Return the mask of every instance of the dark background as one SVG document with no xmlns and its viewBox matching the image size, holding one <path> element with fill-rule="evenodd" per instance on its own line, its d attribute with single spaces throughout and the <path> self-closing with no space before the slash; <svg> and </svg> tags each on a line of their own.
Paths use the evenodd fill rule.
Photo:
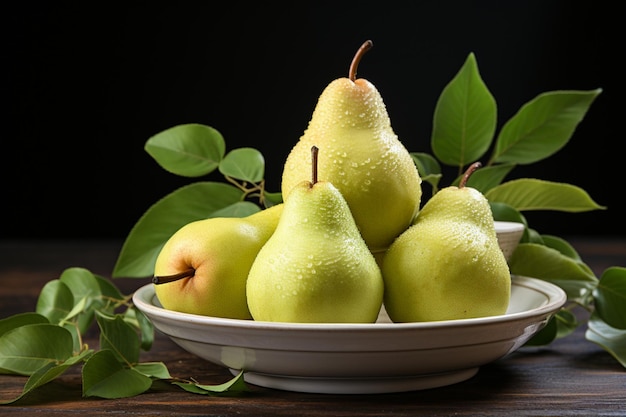
<svg viewBox="0 0 626 417">
<path fill-rule="evenodd" d="M 374 82 L 384 99 L 396 133 L 410 151 L 428 151 L 433 110 L 440 92 L 458 71 L 469 53 L 474 51 L 482 77 L 498 103 L 499 127 L 528 101 L 543 92 L 564 89 L 580 90 L 603 89 L 565 149 L 543 162 L 515 169 L 512 174 L 570 183 L 586 189 L 597 203 L 608 206 L 608 210 L 585 213 L 528 213 L 531 225 L 543 232 L 561 235 L 625 235 L 623 200 L 624 190 L 624 100 L 625 18 L 623 2 L 549 1 L 294 2 L 280 5 L 269 2 L 174 2 L 156 6 L 149 2 L 125 2 L 116 8 L 99 2 L 4 2 L 1 8 L 1 134 L 2 216 L 0 238 L 124 238 L 145 210 L 158 199 L 192 180 L 176 177 L 160 168 L 142 148 L 148 137 L 177 124 L 196 122 L 210 125 L 225 135 L 227 151 L 244 146 L 256 147 L 267 158 L 266 177 L 269 191 L 279 191 L 282 162 L 306 127 L 319 94 L 332 79 L 346 76 L 355 50 L 368 38 L 375 46 L 360 63 L 359 76 Z M 220 174 L 203 179 L 221 180 Z"/>
</svg>

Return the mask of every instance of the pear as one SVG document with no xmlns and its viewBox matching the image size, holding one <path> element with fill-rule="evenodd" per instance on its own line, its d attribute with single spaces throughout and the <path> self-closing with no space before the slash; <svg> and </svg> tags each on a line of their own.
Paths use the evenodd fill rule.
<svg viewBox="0 0 626 417">
<path fill-rule="evenodd" d="M 317 180 L 317 147 L 312 147 L 313 174 L 312 179 L 303 181 L 293 187 L 289 199 L 283 203 L 284 208 L 275 231 L 259 252 L 250 269 L 247 282 L 247 298 L 250 311 L 256 321 L 311 323 L 375 323 L 382 305 L 384 286 L 380 269 L 359 232 L 348 205 L 339 190 L 330 182 Z"/>
<path fill-rule="evenodd" d="M 201 315 L 238 319 L 253 319 L 247 307 L 246 292 L 246 282 L 249 270 L 258 252 L 273 233 L 283 209 L 282 203 L 242 218 L 216 217 L 192 222 L 182 227 L 168 239 L 158 254 L 155 264 L 153 280 L 157 297 L 163 307 L 170 310 Z"/>
<path fill-rule="evenodd" d="M 282 174 L 281 190 L 284 202 L 288 200 L 295 185 L 310 178 L 308 168 L 311 164 L 310 148 L 315 145 L 324 150 L 326 157 L 319 162 L 320 177 L 337 187 L 346 200 L 364 239 L 371 251 L 375 253 L 384 251 L 398 235 L 410 225 L 418 212 L 422 193 L 420 176 L 411 156 L 392 129 L 390 119 L 381 95 L 374 85 L 365 79 L 356 79 L 356 69 L 363 54 L 373 46 L 372 42 L 368 40 L 361 46 L 350 65 L 349 76 L 336 79 L 325 88 L 319 98 L 307 128 L 291 150 L 286 159 Z"/>
<path fill-rule="evenodd" d="M 414 322 L 473 318 L 504 314 L 509 304 L 511 283 L 509 267 L 497 240 L 493 217 L 488 201 L 480 191 L 465 185 L 470 175 L 481 165 L 477 162 L 469 167 L 458 186 L 449 186 L 438 191 L 422 208 L 414 224 L 397 238 L 384 255 L 381 267 L 385 283 L 384 307 L 393 322 Z"/>
</svg>

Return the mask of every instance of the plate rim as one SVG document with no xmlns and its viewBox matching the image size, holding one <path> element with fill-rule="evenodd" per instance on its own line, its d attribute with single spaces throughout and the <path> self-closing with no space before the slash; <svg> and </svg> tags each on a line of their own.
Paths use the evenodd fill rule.
<svg viewBox="0 0 626 417">
<path fill-rule="evenodd" d="M 441 328 L 461 326 L 465 327 L 480 326 L 487 324 L 497 323 L 543 316 L 553 313 L 565 304 L 567 296 L 564 290 L 558 286 L 542 279 L 517 275 L 511 275 L 513 285 L 533 290 L 546 296 L 547 302 L 541 306 L 527 310 L 499 315 L 475 318 L 422 322 L 392 323 L 297 323 L 248 320 L 199 315 L 168 310 L 152 303 L 156 296 L 153 283 L 144 284 L 134 292 L 132 296 L 133 303 L 146 315 L 153 315 L 161 319 L 187 322 L 197 324 L 203 324 L 212 326 L 256 330 L 297 331 L 305 331 L 318 330 L 327 332 L 332 331 L 340 332 L 348 330 L 354 331 L 371 330 L 379 331 Z"/>
</svg>

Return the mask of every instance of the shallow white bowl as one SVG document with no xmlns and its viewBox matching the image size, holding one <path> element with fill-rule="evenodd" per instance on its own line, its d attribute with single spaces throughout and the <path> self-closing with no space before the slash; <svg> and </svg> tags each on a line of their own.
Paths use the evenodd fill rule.
<svg viewBox="0 0 626 417">
<path fill-rule="evenodd" d="M 501 221 L 494 221 L 494 224 L 499 245 L 507 260 L 507 262 L 517 247 L 524 232 L 525 225 L 517 222 Z"/>
<path fill-rule="evenodd" d="M 185 350 L 213 363 L 229 368 L 234 376 L 243 369 L 245 381 L 258 386 L 300 392 L 346 394 L 403 392 L 443 386 L 467 380 L 477 373 L 480 366 L 504 357 L 521 346 L 546 324 L 548 320 L 566 301 L 566 294 L 559 287 L 539 279 L 513 276 L 511 300 L 506 314 L 482 318 L 429 322 L 391 324 L 383 309 L 378 323 L 372 324 L 308 324 L 276 323 L 220 318 L 174 312 L 161 307 L 155 294 L 153 284 L 147 284 L 136 291 L 133 296 L 134 303 L 154 324 L 155 328 L 168 336 Z"/>
</svg>

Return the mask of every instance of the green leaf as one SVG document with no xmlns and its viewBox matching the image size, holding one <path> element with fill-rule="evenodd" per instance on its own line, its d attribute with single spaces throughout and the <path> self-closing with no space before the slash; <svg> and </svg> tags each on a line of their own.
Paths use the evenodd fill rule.
<svg viewBox="0 0 626 417">
<path fill-rule="evenodd" d="M 199 124 L 185 124 L 176 126 L 161 132 L 149 138 L 145 145 L 146 152 L 155 159 L 158 164 L 167 171 L 184 177 L 197 177 L 208 174 L 217 168 L 225 153 L 225 143 L 221 133 L 211 127 Z"/>
<path fill-rule="evenodd" d="M 210 394 L 236 393 L 240 393 L 249 391 L 249 389 L 245 383 L 243 376 L 244 374 L 242 370 L 230 380 L 222 384 L 216 385 L 205 385 L 193 383 L 173 382 L 173 384 L 180 387 L 186 391 L 197 394 L 212 395 Z"/>
<path fill-rule="evenodd" d="M 228 177 L 253 183 L 258 183 L 263 180 L 265 171 L 265 160 L 263 156 L 258 150 L 251 148 L 239 148 L 229 152 L 219 165 L 219 171 L 224 175 Z"/>
<path fill-rule="evenodd" d="M 38 369 L 29 377 L 20 395 L 8 401 L 1 401 L 0 404 L 7 404 L 15 402 L 26 396 L 37 388 L 42 386 L 64 374 L 67 369 L 88 357 L 94 352 L 90 350 L 85 350 L 78 355 L 70 357 L 68 360 L 58 365 L 53 363 L 49 363 Z"/>
<path fill-rule="evenodd" d="M 219 217 L 236 217 L 240 218 L 245 217 L 258 212 L 262 209 L 257 204 L 247 201 L 241 201 L 228 206 L 222 209 L 214 211 L 210 216 L 214 218 Z"/>
<path fill-rule="evenodd" d="M 49 320 L 44 316 L 40 314 L 32 312 L 28 312 L 26 313 L 21 313 L 8 317 L 4 319 L 0 320 L 0 337 L 4 334 L 11 330 L 24 326 L 32 324 L 50 324 Z M 7 374 L 14 373 L 5 369 L 0 369 L 0 374 Z"/>
<path fill-rule="evenodd" d="M 7 373 L 13 373 L 23 375 L 31 375 L 39 369 L 49 364 L 59 364 L 71 357 L 73 352 L 73 339 L 69 331 L 56 324 L 31 324 L 12 329 L 3 334 L 0 338 L 0 368 Z"/>
<path fill-rule="evenodd" d="M 520 164 L 530 164 L 551 156 L 567 144 L 579 124 L 594 100 L 600 94 L 601 88 L 590 91 L 558 91 L 543 93 L 523 106 L 503 127 L 497 139 L 492 160 L 496 162 L 508 162 Z"/>
<path fill-rule="evenodd" d="M 69 287 L 63 282 L 57 279 L 46 282 L 40 293 L 36 305 L 36 313 L 46 317 L 51 323 L 58 324 L 67 317 L 69 313 L 74 307 L 74 297 Z"/>
<path fill-rule="evenodd" d="M 197 182 L 180 188 L 153 204 L 141 217 L 131 230 L 123 244 L 112 274 L 113 278 L 123 277 L 134 278 L 143 278 L 153 275 L 155 261 L 163 245 L 181 227 L 190 222 L 206 218 L 215 217 L 214 212 L 227 207 L 243 199 L 244 195 L 243 191 L 229 184 L 213 182 Z"/>
<path fill-rule="evenodd" d="M 100 328 L 100 350 L 108 349 L 117 357 L 118 361 L 125 363 L 130 366 L 138 362 L 140 351 L 140 342 L 139 337 L 135 330 L 124 320 L 123 316 L 118 314 L 112 317 L 103 315 L 99 311 L 95 317 Z"/>
<path fill-rule="evenodd" d="M 45 316 L 38 313 L 32 312 L 27 312 L 25 313 L 19 313 L 0 320 L 0 336 L 12 329 L 31 324 L 45 324 L 50 322 Z"/>
<path fill-rule="evenodd" d="M 439 162 L 430 154 L 418 152 L 412 152 L 410 154 L 417 168 L 419 174 L 423 182 L 429 183 L 433 189 L 433 196 L 437 191 L 439 186 L 439 182 L 442 177 L 442 171 Z"/>
<path fill-rule="evenodd" d="M 164 363 L 160 362 L 147 362 L 145 363 L 139 363 L 133 366 L 133 369 L 148 377 L 160 379 L 170 379 L 172 378 L 167 368 Z"/>
<path fill-rule="evenodd" d="M 485 197 L 491 202 L 497 202 L 504 203 L 520 211 L 541 210 L 551 210 L 567 212 L 582 212 L 607 208 L 594 202 L 584 190 L 578 187 L 568 184 L 530 178 L 523 178 L 506 182 L 491 189 L 485 193 Z"/>
<path fill-rule="evenodd" d="M 622 267 L 609 267 L 603 273 L 598 284 L 593 293 L 595 310 L 599 318 L 611 326 L 618 329 L 626 330 L 626 268 Z"/>
<path fill-rule="evenodd" d="M 76 303 L 72 309 L 66 316 L 63 320 L 70 320 L 78 316 L 83 313 L 87 310 L 87 306 L 89 301 L 89 297 L 82 297 L 84 298 L 80 299 L 78 303 Z M 66 323 L 58 323 L 62 325 Z"/>
<path fill-rule="evenodd" d="M 417 168 L 418 172 L 423 180 L 431 176 L 441 177 L 442 172 L 441 167 L 438 161 L 431 155 L 426 153 L 420 152 L 412 152 L 410 154 Z"/>
<path fill-rule="evenodd" d="M 558 285 L 567 293 L 568 297 L 574 299 L 582 297 L 594 289 L 598 281 L 586 265 L 561 253 L 557 250 L 543 245 L 532 243 L 520 243 L 509 260 L 510 269 L 512 274 L 538 278 Z"/>
<path fill-rule="evenodd" d="M 244 392 L 248 391 L 248 387 L 246 385 L 244 381 L 244 372 L 240 371 L 238 374 L 228 381 L 224 383 L 216 385 L 207 385 L 197 384 L 197 386 L 208 391 L 219 393 L 230 392 Z"/>
<path fill-rule="evenodd" d="M 41 368 L 31 375 L 24 387 L 24 393 L 28 392 L 49 382 L 63 374 L 69 368 L 89 358 L 94 352 L 93 350 L 84 350 L 77 355 L 70 357 L 65 361 L 58 365 L 50 364 Z"/>
<path fill-rule="evenodd" d="M 541 235 L 542 241 L 544 245 L 552 248 L 558 250 L 562 254 L 568 257 L 581 262 L 582 265 L 582 260 L 577 252 L 573 246 L 568 242 L 562 238 L 557 236 L 549 235 Z"/>
<path fill-rule="evenodd" d="M 72 336 L 73 342 L 73 349 L 75 352 L 80 351 L 86 347 L 83 343 L 82 336 L 78 328 L 78 323 L 70 321 L 63 324 L 62 327 L 69 331 Z"/>
<path fill-rule="evenodd" d="M 100 290 L 100 294 L 105 298 L 105 301 L 115 304 L 122 301 L 126 298 L 116 286 L 108 279 L 93 273 L 94 278 L 95 278 Z"/>
<path fill-rule="evenodd" d="M 626 367 L 626 330 L 613 328 L 601 319 L 595 312 L 590 318 L 585 336 L 586 339 L 600 346 L 609 353 L 624 367 Z"/>
<path fill-rule="evenodd" d="M 493 202 L 489 202 L 494 219 L 498 221 L 508 221 L 522 223 L 526 226 L 528 225 L 527 221 L 523 215 L 517 210 L 506 204 L 502 203 Z"/>
<path fill-rule="evenodd" d="M 270 193 L 270 192 L 263 191 L 264 203 L 264 207 L 267 208 L 271 207 L 278 204 L 282 203 L 283 201 L 281 192 Z"/>
<path fill-rule="evenodd" d="M 135 306 L 134 305 L 126 309 L 123 315 L 124 321 L 139 330 L 141 341 L 141 349 L 146 351 L 150 350 L 154 341 L 154 324 L 148 319 L 146 315 Z"/>
<path fill-rule="evenodd" d="M 434 115 L 431 142 L 431 146 L 435 155 L 442 163 L 454 166 L 463 167 L 480 159 L 492 143 L 496 129 L 497 115 L 496 103 L 480 76 L 474 54 L 470 53 L 461 69 L 447 86 L 443 90 L 436 104 Z"/>
<path fill-rule="evenodd" d="M 557 324 L 557 331 L 556 338 L 559 339 L 567 336 L 573 333 L 580 324 L 581 324 L 575 314 L 567 309 L 563 308 L 554 316 Z"/>
<path fill-rule="evenodd" d="M 102 297 L 100 284 L 92 272 L 84 268 L 76 267 L 72 267 L 64 270 L 59 279 L 61 282 L 65 283 L 72 293 L 74 298 L 75 306 L 78 310 L 70 311 L 69 318 L 72 314 L 77 315 L 78 311 L 83 310 L 77 318 L 78 327 L 81 334 L 85 334 L 93 323 L 94 319 L 94 311 L 101 308 L 104 304 Z M 85 305 L 79 305 L 82 301 Z"/>
<path fill-rule="evenodd" d="M 522 241 L 525 243 L 535 243 L 539 244 L 544 245 L 544 242 L 541 234 L 535 230 L 527 226 L 526 230 L 523 237 L 522 236 Z"/>
<path fill-rule="evenodd" d="M 101 295 L 101 288 L 98 281 L 92 272 L 84 268 L 76 267 L 72 267 L 64 270 L 59 279 L 62 282 L 69 288 L 75 300 L 79 300 L 83 298 L 93 298 L 98 299 Z"/>
<path fill-rule="evenodd" d="M 95 353 L 88 359 L 83 367 L 82 373 L 83 383 L 83 397 L 89 397 L 94 396 L 109 399 L 131 397 L 142 393 L 148 390 L 152 384 L 152 379 L 133 369 L 129 369 L 119 362 L 115 354 L 109 350 L 104 349 Z"/>
</svg>

